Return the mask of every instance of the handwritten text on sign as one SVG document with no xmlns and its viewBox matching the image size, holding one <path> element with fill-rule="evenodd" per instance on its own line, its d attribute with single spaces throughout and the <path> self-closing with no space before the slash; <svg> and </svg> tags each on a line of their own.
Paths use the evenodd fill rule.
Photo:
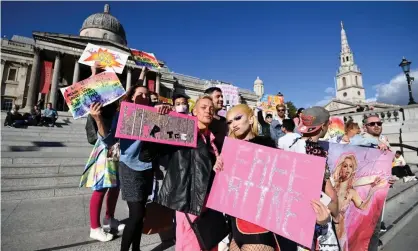
<svg viewBox="0 0 418 251">
<path fill-rule="evenodd" d="M 222 152 L 224 164 L 224 170 L 216 175 L 209 197 L 207 206 L 211 208 L 258 225 L 309 248 L 313 239 L 315 221 L 315 214 L 310 203 L 311 199 L 319 199 L 325 168 L 325 159 L 313 156 L 284 151 L 229 138 L 226 138 Z"/>
<path fill-rule="evenodd" d="M 197 141 L 197 118 L 181 114 L 175 112 L 171 112 L 167 115 L 160 115 L 155 108 L 126 102 L 122 102 L 118 122 L 116 133 L 116 137 L 136 140 L 140 140 L 180 146 L 196 147 Z"/>
</svg>

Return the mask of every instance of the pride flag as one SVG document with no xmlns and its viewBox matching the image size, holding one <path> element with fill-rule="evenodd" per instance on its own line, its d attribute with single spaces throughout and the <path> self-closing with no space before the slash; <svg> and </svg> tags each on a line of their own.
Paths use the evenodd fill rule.
<svg viewBox="0 0 418 251">
<path fill-rule="evenodd" d="M 158 61 L 153 53 L 149 53 L 142 51 L 137 50 L 135 49 L 131 49 L 132 56 L 134 61 L 135 61 L 136 65 L 140 66 L 144 66 L 152 70 L 156 70 L 160 69 L 160 65 L 159 65 Z"/>
</svg>

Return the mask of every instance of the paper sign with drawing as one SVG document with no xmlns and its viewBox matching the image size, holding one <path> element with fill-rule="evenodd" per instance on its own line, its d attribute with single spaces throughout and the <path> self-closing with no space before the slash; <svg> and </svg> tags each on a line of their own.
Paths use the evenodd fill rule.
<svg viewBox="0 0 418 251">
<path fill-rule="evenodd" d="M 88 115 L 90 109 L 90 105 L 96 102 L 100 103 L 104 106 L 109 104 L 115 101 L 125 94 L 125 91 L 118 78 L 114 72 L 103 72 L 98 74 L 67 87 L 60 89 L 72 115 L 76 119 Z"/>
<path fill-rule="evenodd" d="M 115 51 L 102 47 L 89 43 L 86 47 L 78 62 L 89 66 L 93 66 L 97 60 L 100 67 L 105 69 L 107 71 L 113 71 L 119 74 L 121 74 L 127 61 L 129 54 L 127 54 Z"/>
<path fill-rule="evenodd" d="M 383 153 L 377 149 L 323 142 L 321 143 L 328 152 L 328 163 L 331 173 L 331 181 L 338 194 L 339 202 L 339 215 L 337 220 L 336 229 L 342 251 L 367 251 L 369 242 L 375 228 L 376 224 L 380 224 L 379 219 L 388 191 L 388 181 L 391 176 L 391 164 L 393 157 L 393 153 Z"/>
<path fill-rule="evenodd" d="M 314 199 L 320 199 L 321 190 L 325 168 L 325 158 L 284 151 L 229 138 L 225 138 L 222 154 L 224 162 L 224 171 L 217 173 L 209 195 L 207 206 L 214 209 L 244 220 L 260 226 L 302 245 L 310 247 L 313 239 L 316 217 L 310 201 Z"/>
<path fill-rule="evenodd" d="M 167 115 L 160 115 L 155 108 L 126 102 L 122 102 L 118 122 L 116 133 L 116 137 L 135 140 L 140 140 L 159 143 L 166 144 L 190 147 L 196 147 L 197 141 L 197 119 L 198 118 L 174 112 L 171 112 Z"/>
</svg>

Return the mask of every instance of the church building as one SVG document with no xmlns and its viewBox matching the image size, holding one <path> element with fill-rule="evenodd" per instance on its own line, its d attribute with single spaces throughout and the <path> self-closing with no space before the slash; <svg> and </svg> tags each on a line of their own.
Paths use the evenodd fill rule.
<svg viewBox="0 0 418 251">
<path fill-rule="evenodd" d="M 110 12 L 110 6 L 106 4 L 103 12 L 94 14 L 85 19 L 78 35 L 34 31 L 31 38 L 14 36 L 10 39 L 2 37 L 1 44 L 1 110 L 9 110 L 15 104 L 26 110 L 30 110 L 41 99 L 46 102 L 51 102 L 58 111 L 69 111 L 59 89 L 87 78 L 91 75 L 90 67 L 77 62 L 88 43 L 90 43 L 130 55 L 130 48 L 142 49 L 128 46 L 127 35 L 121 23 Z M 158 93 L 163 97 L 171 98 L 174 93 L 180 93 L 188 96 L 195 101 L 202 92 L 207 88 L 221 84 L 229 84 L 221 81 L 205 80 L 172 72 L 163 61 L 159 61 L 161 68 L 159 72 L 148 72 L 144 82 L 149 89 Z M 135 84 L 142 69 L 129 57 L 123 72 L 117 75 L 125 89 Z M 240 101 L 254 107 L 258 98 L 254 91 L 239 88 Z M 156 53 L 158 59 L 158 50 Z"/>
<path fill-rule="evenodd" d="M 378 109 L 381 108 L 395 107 L 396 105 L 385 104 L 376 102 L 367 102 L 363 83 L 362 74 L 359 67 L 355 64 L 353 51 L 351 49 L 349 45 L 346 32 L 344 28 L 343 22 L 341 22 L 341 48 L 339 60 L 340 61 L 340 65 L 336 75 L 335 87 L 336 89 L 336 98 L 332 99 L 329 103 L 324 106 L 331 114 L 340 114 L 352 112 L 356 112 L 357 107 L 360 106 L 364 107 L 367 105 Z"/>
</svg>

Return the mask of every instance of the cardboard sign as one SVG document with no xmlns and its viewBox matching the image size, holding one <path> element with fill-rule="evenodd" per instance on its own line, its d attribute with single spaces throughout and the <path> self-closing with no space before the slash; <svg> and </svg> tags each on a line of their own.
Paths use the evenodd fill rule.
<svg viewBox="0 0 418 251">
<path fill-rule="evenodd" d="M 304 246 L 310 247 L 312 243 L 316 219 L 314 211 L 310 203 L 311 199 L 320 199 L 322 185 L 325 168 L 325 158 L 291 152 L 287 152 L 277 149 L 254 144 L 245 141 L 226 138 L 223 146 L 222 153 L 224 164 L 224 171 L 217 173 L 209 195 L 207 206 L 214 209 L 255 224 L 296 242 Z"/>
<path fill-rule="evenodd" d="M 196 147 L 197 143 L 197 134 L 198 130 L 197 125 L 197 118 L 191 116 L 180 114 L 175 112 L 171 112 L 167 115 L 160 115 L 155 108 L 131 103 L 126 102 L 122 102 L 118 122 L 116 133 L 116 137 L 135 140 L 140 140 L 166 144 L 190 147 Z"/>
<path fill-rule="evenodd" d="M 88 115 L 90 110 L 90 105 L 96 102 L 105 106 L 115 101 L 125 94 L 125 91 L 118 78 L 114 72 L 103 72 L 87 79 L 83 80 L 68 87 L 60 88 L 66 102 L 75 120 L 76 119 Z"/>
<path fill-rule="evenodd" d="M 99 65 L 107 71 L 113 71 L 119 74 L 122 73 L 125 65 L 129 56 L 130 55 L 126 54 L 108 49 L 89 43 L 86 47 L 78 62 L 89 66 L 93 66 L 96 61 L 98 61 Z"/>
<path fill-rule="evenodd" d="M 284 98 L 283 96 L 267 95 L 266 94 L 262 96 L 259 106 L 260 109 L 267 113 L 276 113 L 276 106 L 279 104 L 284 104 Z"/>
<path fill-rule="evenodd" d="M 347 196 L 348 200 L 340 200 L 339 207 L 339 213 L 336 226 L 337 235 L 342 250 L 351 251 L 367 251 L 370 239 L 375 228 L 376 224 L 380 224 L 379 220 L 388 191 L 389 186 L 388 181 L 391 177 L 392 160 L 394 156 L 391 152 L 385 154 L 376 149 L 343 144 L 336 144 L 325 142 L 321 142 L 325 149 L 328 149 L 328 157 L 327 162 L 331 172 L 331 180 L 337 193 L 343 197 Z"/>
<path fill-rule="evenodd" d="M 224 84 L 220 84 L 215 86 L 219 88 L 222 90 L 223 98 L 223 105 L 226 106 L 232 107 L 238 104 L 239 104 L 240 99 L 239 94 L 238 87 L 231 85 Z"/>
<path fill-rule="evenodd" d="M 158 62 L 158 61 L 153 53 L 150 53 L 133 49 L 131 49 L 132 57 L 136 64 L 136 65 L 140 66 L 144 66 L 151 70 L 156 71 L 157 71 L 161 68 Z"/>
</svg>

